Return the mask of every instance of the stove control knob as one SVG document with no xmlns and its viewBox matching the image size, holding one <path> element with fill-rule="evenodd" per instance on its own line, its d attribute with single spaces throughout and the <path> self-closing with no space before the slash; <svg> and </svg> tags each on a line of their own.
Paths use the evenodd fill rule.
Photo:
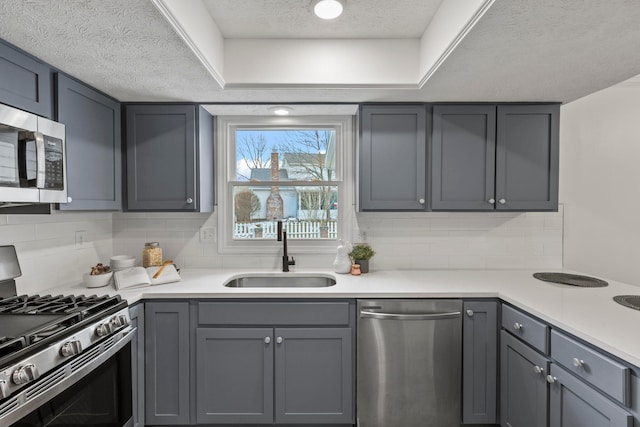
<svg viewBox="0 0 640 427">
<path fill-rule="evenodd" d="M 103 337 L 107 336 L 111 334 L 113 330 L 112 324 L 109 322 L 105 323 L 104 323 L 97 326 L 95 332 L 98 337 Z"/>
<path fill-rule="evenodd" d="M 82 346 L 81 341 L 77 340 L 72 340 L 74 341 L 69 341 L 63 344 L 60 349 L 60 355 L 64 357 L 69 357 L 78 354 L 82 352 Z"/>
<path fill-rule="evenodd" d="M 19 385 L 27 383 L 40 377 L 37 369 L 34 364 L 28 364 L 18 368 L 13 372 L 12 376 L 12 380 L 14 384 Z"/>
<path fill-rule="evenodd" d="M 126 315 L 125 315 L 120 314 L 113 318 L 111 322 L 115 328 L 121 328 L 129 325 L 128 320 Z"/>
<path fill-rule="evenodd" d="M 0 380 L 0 398 L 4 399 L 5 398 L 9 396 L 10 392 L 9 392 L 7 384 L 5 380 Z"/>
</svg>

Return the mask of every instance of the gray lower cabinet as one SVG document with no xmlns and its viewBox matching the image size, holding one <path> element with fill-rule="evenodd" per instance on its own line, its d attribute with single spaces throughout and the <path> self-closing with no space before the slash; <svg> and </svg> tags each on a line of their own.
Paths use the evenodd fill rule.
<svg viewBox="0 0 640 427">
<path fill-rule="evenodd" d="M 349 424 L 353 422 L 353 403 L 352 330 L 348 328 L 197 328 L 196 360 L 197 368 L 196 390 L 197 394 L 196 413 L 197 424 Z"/>
<path fill-rule="evenodd" d="M 50 67 L 0 39 L 0 88 L 0 102 L 51 119 L 53 115 L 51 72 Z"/>
<path fill-rule="evenodd" d="M 145 392 L 144 388 L 145 378 L 144 374 L 145 370 L 144 333 L 145 329 L 144 316 L 144 304 L 140 303 L 130 307 L 131 325 L 137 330 L 131 342 L 132 364 L 132 405 L 133 427 L 145 427 L 144 417 L 145 405 Z"/>
<path fill-rule="evenodd" d="M 501 334 L 500 377 L 500 426 L 505 427 L 546 427 L 548 418 L 548 389 L 545 376 L 548 372 L 549 366 L 549 359 L 503 330 Z"/>
<path fill-rule="evenodd" d="M 196 390 L 197 395 L 196 410 L 197 423 L 203 424 L 246 423 L 257 423 L 268 424 L 273 422 L 273 378 L 274 340 L 272 328 L 198 328 L 196 337 L 196 363 L 197 367 Z"/>
<path fill-rule="evenodd" d="M 462 361 L 463 365 L 462 406 L 462 418 L 463 424 L 497 424 L 497 402 L 498 334 L 498 301 L 469 300 L 463 302 L 463 319 L 462 323 L 463 333 L 463 348 Z"/>
<path fill-rule="evenodd" d="M 632 427 L 634 422 L 631 413 L 617 405 L 600 393 L 590 387 L 557 365 L 552 364 L 549 377 L 550 387 L 550 412 L 549 427 L 583 427 L 587 426 L 600 427 Z"/>
<path fill-rule="evenodd" d="M 427 132 L 428 124 L 427 105 L 364 105 L 360 111 L 361 128 L 359 154 L 359 210 L 364 211 L 426 211 L 428 197 L 426 184 L 427 168 Z"/>
<path fill-rule="evenodd" d="M 165 425 L 190 424 L 190 373 L 189 302 L 147 302 L 145 306 L 145 421 L 147 425 Z"/>
<path fill-rule="evenodd" d="M 129 105 L 125 106 L 126 150 L 126 169 L 127 211 L 161 211 L 212 212 L 214 203 L 213 118 L 201 107 L 194 105 Z"/>
<path fill-rule="evenodd" d="M 431 165 L 431 210 L 453 211 L 457 210 L 476 211 L 556 211 L 558 206 L 559 137 L 559 105 L 435 105 L 433 109 L 433 135 Z"/>
<path fill-rule="evenodd" d="M 66 126 L 67 178 L 69 203 L 59 205 L 59 210 L 122 210 L 122 202 L 121 116 L 120 103 L 60 73 L 57 76 L 57 120 Z"/>
</svg>

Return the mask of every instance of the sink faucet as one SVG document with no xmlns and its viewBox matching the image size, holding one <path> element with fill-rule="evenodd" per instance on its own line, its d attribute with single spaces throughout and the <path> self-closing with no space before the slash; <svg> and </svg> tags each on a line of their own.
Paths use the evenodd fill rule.
<svg viewBox="0 0 640 427">
<path fill-rule="evenodd" d="M 283 225 L 282 221 L 277 221 L 277 241 L 282 241 L 283 243 L 282 272 L 289 272 L 289 265 L 295 265 L 295 261 L 292 255 L 290 259 L 287 253 L 287 233 L 283 229 Z"/>
</svg>

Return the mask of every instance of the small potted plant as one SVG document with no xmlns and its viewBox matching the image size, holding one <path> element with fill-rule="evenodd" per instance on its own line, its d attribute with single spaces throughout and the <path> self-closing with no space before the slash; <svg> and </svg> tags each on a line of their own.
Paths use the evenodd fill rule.
<svg viewBox="0 0 640 427">
<path fill-rule="evenodd" d="M 360 243 L 353 246 L 352 250 L 349 254 L 354 263 L 360 265 L 360 269 L 362 273 L 369 273 L 369 261 L 375 254 L 375 252 L 369 245 Z"/>
</svg>

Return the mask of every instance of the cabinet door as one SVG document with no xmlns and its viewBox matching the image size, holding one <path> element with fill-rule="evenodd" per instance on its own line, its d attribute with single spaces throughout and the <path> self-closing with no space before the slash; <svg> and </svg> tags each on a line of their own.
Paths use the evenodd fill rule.
<svg viewBox="0 0 640 427">
<path fill-rule="evenodd" d="M 145 376 L 146 380 L 145 401 L 146 413 L 145 420 L 148 425 L 155 425 L 188 424 L 190 420 L 189 411 L 189 376 L 190 372 L 189 357 L 189 306 L 187 302 L 152 302 L 146 303 L 145 310 Z"/>
<path fill-rule="evenodd" d="M 396 210 L 425 211 L 427 198 L 426 187 L 427 141 L 426 137 L 427 119 L 426 106 L 397 106 L 364 106 L 361 111 L 361 135 L 359 171 L 360 181 L 360 210 Z"/>
<path fill-rule="evenodd" d="M 548 415 L 548 390 L 545 376 L 548 371 L 548 359 L 538 353 L 503 330 L 501 336 L 501 386 L 500 391 L 501 401 L 500 405 L 501 423 L 502 427 L 546 427 Z"/>
<path fill-rule="evenodd" d="M 132 398 L 133 427 L 144 427 L 144 410 L 145 406 L 144 401 L 144 371 L 145 360 L 144 343 L 144 304 L 140 303 L 130 308 L 131 322 L 132 327 L 136 328 L 136 333 L 131 342 L 132 364 Z"/>
<path fill-rule="evenodd" d="M 464 301 L 463 330 L 463 365 L 462 418 L 464 424 L 497 424 L 497 378 L 498 326 L 497 317 L 498 303 L 494 301 Z"/>
<path fill-rule="evenodd" d="M 121 167 L 121 120 L 120 103 L 62 74 L 58 74 L 57 97 L 57 120 L 65 125 L 66 131 L 67 173 L 68 194 L 72 201 L 59 206 L 60 210 L 122 210 L 121 183 L 122 172 Z"/>
<path fill-rule="evenodd" d="M 4 42 L 0 41 L 0 90 L 0 102 L 51 119 L 53 115 L 51 75 L 51 70 L 49 66 L 37 60 L 23 52 Z"/>
<path fill-rule="evenodd" d="M 256 423 L 271 424 L 273 419 L 273 328 L 198 328 L 197 333 L 196 356 L 197 373 L 196 386 L 196 401 L 197 423 L 211 423 L 215 424 L 228 423 Z"/>
<path fill-rule="evenodd" d="M 497 108 L 496 182 L 496 209 L 501 210 L 532 211 L 556 211 L 558 207 L 559 131 L 559 105 L 504 105 Z"/>
<path fill-rule="evenodd" d="M 128 105 L 126 110 L 127 210 L 132 211 L 138 210 L 149 211 L 157 210 L 166 211 L 198 211 L 198 201 L 196 194 L 196 107 L 192 105 Z"/>
<path fill-rule="evenodd" d="M 435 106 L 433 112 L 432 175 L 431 210 L 494 210 L 494 205 L 495 171 L 495 142 L 496 108 L 492 105 L 451 105 L 447 106 Z"/>
<path fill-rule="evenodd" d="M 631 427 L 634 419 L 630 413 L 579 380 L 557 365 L 551 364 L 551 376 L 553 381 L 550 387 L 550 427 Z"/>
<path fill-rule="evenodd" d="M 276 414 L 275 423 L 333 424 L 338 423 L 350 424 L 354 422 L 353 397 L 353 365 L 352 332 L 350 328 L 302 328 L 290 329 L 280 328 L 275 330 L 276 341 L 275 348 L 276 359 L 275 366 Z"/>
</svg>

